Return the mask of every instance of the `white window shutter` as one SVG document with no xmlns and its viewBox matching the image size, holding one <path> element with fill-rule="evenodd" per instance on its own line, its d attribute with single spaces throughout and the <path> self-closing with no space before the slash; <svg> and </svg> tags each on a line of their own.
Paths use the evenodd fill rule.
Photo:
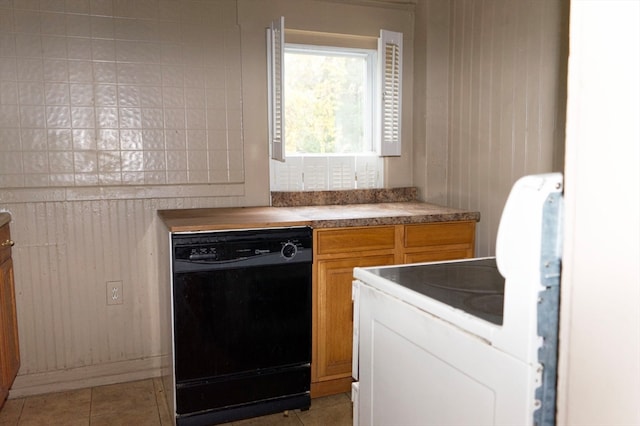
<svg viewBox="0 0 640 426">
<path fill-rule="evenodd" d="M 356 157 L 356 163 L 355 167 L 357 180 L 357 189 L 373 188 L 377 188 L 381 187 L 380 177 L 384 165 L 381 157 L 372 155 L 370 156 L 360 156 Z"/>
<path fill-rule="evenodd" d="M 284 17 L 280 17 L 279 20 L 273 21 L 267 31 L 268 104 L 269 144 L 270 142 L 271 157 L 275 160 L 285 162 L 284 107 L 284 49 L 285 45 L 284 34 Z"/>
<path fill-rule="evenodd" d="M 381 87 L 381 128 L 379 152 L 381 156 L 401 156 L 402 79 L 402 59 L 403 33 L 381 30 L 378 42 L 378 58 L 380 65 Z"/>
<path fill-rule="evenodd" d="M 270 161 L 271 186 L 270 184 L 271 191 L 304 191 L 303 178 L 303 157 L 288 157 L 286 162 Z"/>
<path fill-rule="evenodd" d="M 304 191 L 313 191 L 328 190 L 328 157 L 303 157 L 303 169 Z"/>
<path fill-rule="evenodd" d="M 355 189 L 355 163 L 356 157 L 352 156 L 332 156 L 328 158 L 328 190 L 336 190 Z"/>
</svg>

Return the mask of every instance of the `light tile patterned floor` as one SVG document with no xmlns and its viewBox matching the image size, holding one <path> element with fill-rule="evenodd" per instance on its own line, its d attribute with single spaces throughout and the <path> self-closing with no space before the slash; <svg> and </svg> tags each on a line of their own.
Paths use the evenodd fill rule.
<svg viewBox="0 0 640 426">
<path fill-rule="evenodd" d="M 52 425 L 77 426 L 119 426 L 163 426 L 172 424 L 169 415 L 161 382 L 158 378 L 138 381 L 7 400 L 0 413 L 0 426 Z M 286 413 L 280 413 L 231 423 L 226 425 L 249 426 L 291 425 L 306 426 L 352 426 L 351 402 L 348 394 L 340 394 L 312 400 L 312 407 L 307 411 L 293 410 Z"/>
</svg>

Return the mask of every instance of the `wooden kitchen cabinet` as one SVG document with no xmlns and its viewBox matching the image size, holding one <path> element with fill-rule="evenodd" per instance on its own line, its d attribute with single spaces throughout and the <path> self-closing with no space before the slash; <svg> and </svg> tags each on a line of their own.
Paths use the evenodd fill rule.
<svg viewBox="0 0 640 426">
<path fill-rule="evenodd" d="M 350 389 L 353 317 L 351 294 L 354 267 L 360 267 L 395 264 L 395 226 L 386 226 L 322 229 L 314 230 L 314 301 L 312 383 L 311 391 L 313 397 L 343 392 Z"/>
<path fill-rule="evenodd" d="M 313 324 L 312 397 L 316 397 L 350 391 L 351 382 L 353 315 L 351 293 L 354 267 L 365 267 L 474 257 L 475 221 L 400 225 L 315 229 L 314 234 L 314 255 L 313 278 L 314 293 Z"/>
<path fill-rule="evenodd" d="M 404 235 L 402 241 L 402 263 L 414 263 L 460 259 L 473 257 L 475 241 L 475 222 L 468 221 L 453 222 L 418 224 L 404 225 Z"/>
<path fill-rule="evenodd" d="M 0 228 L 0 407 L 4 404 L 17 373 L 20 365 L 16 309 L 14 282 L 13 267 L 11 255 L 11 247 L 13 243 L 10 237 L 10 231 L 8 223 Z"/>
</svg>

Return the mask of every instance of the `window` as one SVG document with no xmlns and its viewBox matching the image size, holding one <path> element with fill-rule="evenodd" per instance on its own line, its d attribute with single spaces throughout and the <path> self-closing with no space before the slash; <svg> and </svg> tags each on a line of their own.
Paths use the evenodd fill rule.
<svg viewBox="0 0 640 426">
<path fill-rule="evenodd" d="M 374 151 L 372 135 L 374 111 L 372 100 L 375 86 L 374 73 L 376 58 L 376 50 L 321 47 L 306 45 L 292 45 L 286 44 L 284 60 L 286 73 L 284 81 L 285 94 L 285 155 L 298 154 L 368 154 Z"/>
<path fill-rule="evenodd" d="M 358 42 L 358 36 L 331 35 L 287 29 L 287 38 L 292 34 L 295 43 L 285 43 L 284 17 L 267 29 L 269 94 L 269 134 L 271 155 L 276 161 L 271 161 L 271 190 L 315 190 L 382 187 L 382 155 L 400 155 L 401 91 L 401 60 L 402 34 L 381 31 L 381 38 L 363 37 Z M 389 35 L 393 37 L 390 42 L 383 39 Z"/>
</svg>

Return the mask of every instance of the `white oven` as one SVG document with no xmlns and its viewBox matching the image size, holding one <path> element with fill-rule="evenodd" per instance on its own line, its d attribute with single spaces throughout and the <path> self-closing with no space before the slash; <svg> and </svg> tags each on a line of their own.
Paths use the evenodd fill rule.
<svg viewBox="0 0 640 426">
<path fill-rule="evenodd" d="M 562 174 L 546 174 L 525 177 L 516 182 L 505 205 L 498 232 L 495 257 L 375 268 L 355 268 L 354 273 L 354 338 L 353 375 L 354 425 L 553 425 L 555 421 L 555 395 L 559 282 L 561 253 L 562 195 Z"/>
</svg>

